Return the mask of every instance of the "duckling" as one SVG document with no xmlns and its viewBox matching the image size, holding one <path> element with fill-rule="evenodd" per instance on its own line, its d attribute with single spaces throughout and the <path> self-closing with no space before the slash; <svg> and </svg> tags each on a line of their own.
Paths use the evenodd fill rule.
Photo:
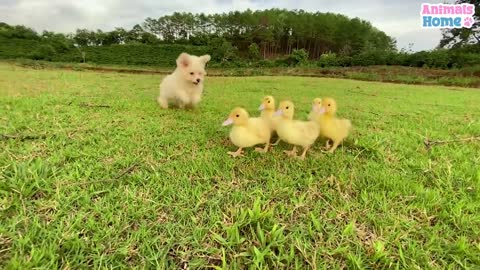
<svg viewBox="0 0 480 270">
<path fill-rule="evenodd" d="M 307 119 L 311 121 L 315 121 L 316 117 L 317 119 L 317 115 L 316 113 L 322 105 L 322 99 L 320 98 L 315 98 L 312 103 L 312 109 L 310 113 L 309 114 Z"/>
<path fill-rule="evenodd" d="M 328 152 L 333 153 L 342 141 L 348 136 L 350 131 L 352 127 L 351 121 L 347 119 L 340 119 L 336 117 L 337 105 L 336 101 L 332 98 L 326 98 L 322 101 L 322 105 L 319 107 L 315 107 L 311 110 L 316 114 L 315 118 L 320 126 L 320 136 L 327 138 L 327 142 L 326 149 Z M 328 139 L 333 140 L 333 145 L 330 147 L 328 143 Z"/>
<path fill-rule="evenodd" d="M 263 117 L 269 119 L 273 118 L 273 116 L 275 112 L 275 100 L 273 96 L 265 96 L 262 101 L 261 105 L 259 107 L 259 111 L 261 111 L 261 117 Z"/>
<path fill-rule="evenodd" d="M 272 134 L 273 136 L 276 132 L 276 126 L 278 122 L 279 118 L 278 116 L 274 116 L 275 110 L 275 100 L 273 96 L 265 96 L 260 106 L 259 105 L 259 109 L 261 112 L 261 117 L 268 121 L 269 123 Z M 281 138 L 278 138 L 276 142 L 270 145 L 276 145 L 280 142 Z"/>
<path fill-rule="evenodd" d="M 248 113 L 244 108 L 237 107 L 231 111 L 227 120 L 223 122 L 222 126 L 234 125 L 230 132 L 229 137 L 233 144 L 240 148 L 235 152 L 229 152 L 227 153 L 233 157 L 243 156 L 243 148 L 250 147 L 260 144 L 265 144 L 265 148 L 255 148 L 255 151 L 265 153 L 268 151 L 271 134 L 269 123 L 262 118 L 250 118 Z"/>
<path fill-rule="evenodd" d="M 307 121 L 293 120 L 294 112 L 294 104 L 290 101 L 283 101 L 279 104 L 279 108 L 275 114 L 276 115 L 281 117 L 278 123 L 277 132 L 279 136 L 282 140 L 286 142 L 295 145 L 291 151 L 283 151 L 289 156 L 296 156 L 296 146 L 303 146 L 303 151 L 299 159 L 305 159 L 306 153 L 311 146 L 315 141 L 319 135 L 319 131 L 320 127 L 316 121 Z"/>
<path fill-rule="evenodd" d="M 308 120 L 312 121 L 316 121 L 318 122 L 319 113 L 320 109 L 322 106 L 322 99 L 320 98 L 315 98 L 312 102 L 312 108 L 307 118 Z M 329 142 L 331 141 L 328 138 L 325 143 L 325 148 L 323 149 L 328 149 L 330 146 Z"/>
</svg>

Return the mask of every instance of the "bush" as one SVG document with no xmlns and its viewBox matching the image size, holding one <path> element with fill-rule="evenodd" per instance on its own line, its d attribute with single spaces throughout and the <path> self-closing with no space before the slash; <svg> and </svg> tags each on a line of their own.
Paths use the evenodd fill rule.
<svg viewBox="0 0 480 270">
<path fill-rule="evenodd" d="M 338 58 L 338 62 L 339 66 L 346 67 L 352 66 L 352 57 L 348 56 L 339 56 Z"/>
<path fill-rule="evenodd" d="M 128 65 L 161 66 L 174 66 L 176 59 L 180 53 L 185 52 L 196 55 L 203 55 L 209 53 L 208 48 L 203 46 L 173 45 L 154 45 L 133 44 L 129 45 L 120 45 L 83 47 L 79 50 L 85 52 L 87 62 L 101 64 Z M 77 49 L 70 49 L 67 53 L 61 54 L 57 54 L 53 60 L 61 62 L 82 62 L 82 57 L 80 53 Z"/>
<path fill-rule="evenodd" d="M 450 60 L 450 55 L 448 51 L 446 50 L 436 50 L 429 52 L 426 65 L 429 67 L 434 68 L 448 68 L 452 66 L 452 64 Z"/>
<path fill-rule="evenodd" d="M 44 60 L 51 61 L 55 55 L 56 54 L 56 50 L 49 44 L 42 44 L 33 52 L 31 58 L 35 60 Z"/>
<path fill-rule="evenodd" d="M 15 59 L 19 58 L 30 59 L 32 54 L 32 52 L 36 51 L 41 43 L 35 40 L 17 39 L 9 39 L 0 37 L 0 59 Z"/>
<path fill-rule="evenodd" d="M 175 65 L 175 61 L 179 54 L 183 52 L 187 52 L 191 54 L 200 55 L 206 54 L 211 52 L 210 48 L 206 46 L 196 46 L 172 44 L 173 45 L 158 45 L 131 44 L 127 45 L 97 46 L 82 47 L 80 50 L 86 53 L 86 59 L 88 63 L 119 65 L 135 65 L 158 66 L 166 67 Z M 57 62 L 77 63 L 82 62 L 82 56 L 78 49 L 74 47 L 68 47 L 66 51 L 61 51 L 57 50 L 47 41 L 42 42 L 36 40 L 14 39 L 5 39 L 0 37 L 0 59 L 17 59 L 22 58 L 26 59 L 47 60 Z"/>
<path fill-rule="evenodd" d="M 209 43 L 209 50 L 213 61 L 218 62 L 234 61 L 237 57 L 238 49 L 231 44 L 230 42 L 223 38 L 213 38 Z"/>
<path fill-rule="evenodd" d="M 261 67 L 272 68 L 277 67 L 277 64 L 275 60 L 262 60 L 258 61 L 258 66 Z"/>
<path fill-rule="evenodd" d="M 368 52 L 363 52 L 359 54 L 352 57 L 352 65 L 357 66 L 361 66 L 380 65 L 386 65 L 387 63 L 387 56 L 388 52 L 384 51 L 366 51 Z"/>
<path fill-rule="evenodd" d="M 271 68 L 276 67 L 305 66 L 310 65 L 324 67 L 344 66 L 396 65 L 418 67 L 441 68 L 463 68 L 478 65 L 480 61 L 480 45 L 469 45 L 458 49 L 425 51 L 418 52 L 411 54 L 404 52 L 366 51 L 352 57 L 330 53 L 323 54 L 317 61 L 308 62 L 308 53 L 304 49 L 294 50 L 290 55 L 276 59 L 260 60 L 258 44 L 252 43 L 248 48 L 248 55 L 240 58 L 237 48 L 225 39 L 211 39 L 208 46 L 199 46 L 175 44 L 169 44 L 151 45 L 135 42 L 123 45 L 99 46 L 87 46 L 79 49 L 86 54 L 86 59 L 89 63 L 113 65 L 132 65 L 170 67 L 175 66 L 175 61 L 180 53 L 185 52 L 196 55 L 211 54 L 212 60 L 208 65 L 213 66 L 230 68 L 257 67 L 264 67 Z M 79 63 L 83 61 L 81 52 L 70 44 L 62 40 L 46 39 L 31 39 L 7 38 L 0 36 L 0 59 L 30 59 L 72 63 Z"/>
<path fill-rule="evenodd" d="M 257 60 L 261 58 L 260 50 L 258 45 L 255 43 L 251 43 L 248 48 L 248 52 L 249 58 L 253 60 Z"/>
<path fill-rule="evenodd" d="M 408 65 L 408 54 L 404 52 L 391 52 L 387 54 L 386 60 L 386 64 L 389 65 Z"/>
<path fill-rule="evenodd" d="M 339 66 L 339 60 L 336 54 L 334 53 L 326 53 L 321 55 L 319 60 L 317 61 L 317 65 L 321 67 L 330 67 Z"/>
<path fill-rule="evenodd" d="M 480 53 L 467 53 L 454 51 L 451 55 L 451 67 L 456 68 L 468 67 L 477 66 L 480 62 Z"/>
<path fill-rule="evenodd" d="M 308 52 L 304 49 L 294 49 L 287 59 L 288 65 L 293 66 L 303 65 L 307 63 L 308 61 Z"/>
</svg>

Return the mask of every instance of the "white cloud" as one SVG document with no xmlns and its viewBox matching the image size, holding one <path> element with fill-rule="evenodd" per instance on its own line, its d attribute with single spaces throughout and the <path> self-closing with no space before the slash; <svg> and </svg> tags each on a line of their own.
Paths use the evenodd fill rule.
<svg viewBox="0 0 480 270">
<path fill-rule="evenodd" d="M 261 0 L 185 0 L 180 1 L 170 0 L 145 0 L 141 1 L 121 0 L 79 0 L 75 1 L 55 0 L 0 0 L 0 20 L 12 24 L 22 24 L 33 28 L 38 31 L 46 30 L 62 32 L 73 32 L 78 28 L 110 30 L 116 27 L 122 27 L 129 28 L 138 23 L 142 23 L 147 16 L 155 18 L 176 11 L 198 13 L 214 13 L 235 10 L 275 8 L 300 9 L 311 11 L 342 13 L 350 17 L 358 17 L 369 21 L 376 27 L 397 39 L 399 48 L 405 47 L 410 43 L 414 43 L 413 50 L 432 49 L 438 44 L 441 35 L 439 30 L 425 30 L 420 28 L 419 12 L 422 1 L 413 0 L 399 1 L 375 0 L 371 1 L 359 0 L 354 2 L 347 0 L 289 0 L 283 1 Z M 423 1 L 427 2 L 438 3 L 438 1 Z"/>
</svg>

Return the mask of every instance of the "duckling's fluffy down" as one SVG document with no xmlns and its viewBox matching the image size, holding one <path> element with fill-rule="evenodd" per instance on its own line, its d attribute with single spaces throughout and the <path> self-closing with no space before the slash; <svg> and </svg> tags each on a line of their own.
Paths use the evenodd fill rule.
<svg viewBox="0 0 480 270">
<path fill-rule="evenodd" d="M 248 118 L 248 125 L 234 126 L 230 132 L 230 138 L 233 144 L 239 147 L 243 148 L 250 147 L 268 142 L 270 139 L 271 132 L 270 132 L 268 123 L 265 119 L 261 118 Z"/>
</svg>

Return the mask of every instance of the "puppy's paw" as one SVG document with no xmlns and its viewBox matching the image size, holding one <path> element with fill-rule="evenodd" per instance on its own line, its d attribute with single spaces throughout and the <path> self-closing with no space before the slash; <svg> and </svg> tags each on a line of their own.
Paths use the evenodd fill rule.
<svg viewBox="0 0 480 270">
<path fill-rule="evenodd" d="M 164 98 L 160 97 L 159 98 L 158 96 L 157 101 L 161 107 L 161 108 L 166 109 L 168 109 L 168 100 Z"/>
</svg>

